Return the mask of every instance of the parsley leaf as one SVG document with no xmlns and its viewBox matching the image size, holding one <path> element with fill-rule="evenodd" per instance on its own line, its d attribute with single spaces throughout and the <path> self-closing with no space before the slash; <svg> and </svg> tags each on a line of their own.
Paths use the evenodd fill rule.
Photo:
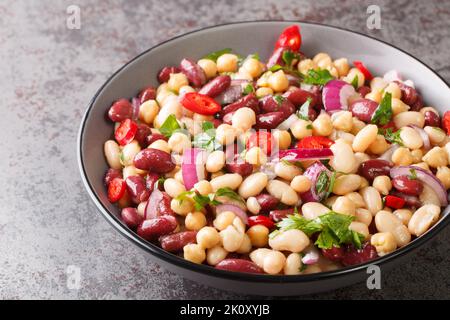
<svg viewBox="0 0 450 320">
<path fill-rule="evenodd" d="M 272 98 L 276 101 L 279 107 L 284 101 L 285 99 L 283 96 L 279 95 L 276 95 Z"/>
<path fill-rule="evenodd" d="M 289 215 L 276 224 L 283 231 L 294 229 L 298 229 L 302 231 L 309 236 L 313 234 L 322 230 L 321 224 L 313 220 L 308 220 L 302 216 L 297 213 L 293 215 Z"/>
<path fill-rule="evenodd" d="M 355 89 L 355 90 L 358 89 L 358 85 L 359 81 L 358 75 L 355 75 L 355 76 L 352 81 L 351 84 Z"/>
<path fill-rule="evenodd" d="M 227 48 L 213 52 L 210 53 L 203 57 L 204 59 L 208 59 L 213 61 L 216 62 L 218 58 L 222 55 L 227 53 L 231 53 L 232 51 L 232 49 L 230 48 Z"/>
<path fill-rule="evenodd" d="M 400 130 L 393 132 L 392 128 L 389 128 L 385 129 L 379 128 L 378 133 L 384 136 L 386 140 L 390 142 L 391 143 L 395 143 L 401 146 L 403 146 L 403 142 L 400 136 Z"/>
<path fill-rule="evenodd" d="M 409 170 L 411 174 L 412 175 L 410 175 L 407 177 L 411 180 L 417 180 L 417 173 L 415 169 L 411 169 Z"/>
<path fill-rule="evenodd" d="M 316 182 L 316 190 L 317 194 L 320 194 L 327 191 L 329 186 L 329 179 L 330 179 L 326 171 L 325 170 L 320 173 Z"/>
<path fill-rule="evenodd" d="M 298 118 L 309 121 L 309 109 L 312 98 L 308 96 L 307 101 L 305 101 L 299 109 L 296 114 Z M 311 128 L 312 130 L 312 126 L 310 124 Z"/>
<path fill-rule="evenodd" d="M 382 100 L 372 116 L 371 123 L 379 125 L 386 125 L 391 119 L 393 115 L 392 106 L 391 107 L 392 101 L 392 94 L 388 92 L 386 92 Z"/>
<path fill-rule="evenodd" d="M 242 197 L 230 188 L 228 187 L 224 187 L 226 188 L 220 188 L 217 190 L 215 194 L 217 197 L 224 196 L 229 198 L 240 202 L 245 203 L 245 202 Z"/>
<path fill-rule="evenodd" d="M 278 64 L 273 65 L 270 69 L 269 67 L 268 71 L 275 72 L 279 70 L 282 70 L 284 67 Z"/>
<path fill-rule="evenodd" d="M 200 210 L 206 206 L 207 205 L 212 205 L 216 206 L 221 204 L 222 203 L 214 199 L 215 195 L 212 193 L 208 195 L 200 195 L 193 191 L 187 191 L 183 192 L 174 199 L 178 201 L 181 205 L 185 200 L 192 201 L 193 201 L 195 210 Z"/>
<path fill-rule="evenodd" d="M 209 130 L 214 130 L 214 124 L 212 122 L 208 121 L 204 121 L 202 124 L 202 130 L 205 132 Z"/>
<path fill-rule="evenodd" d="M 202 124 L 202 128 L 203 132 L 195 136 L 193 141 L 192 144 L 194 147 L 205 149 L 211 152 L 215 150 L 217 150 L 221 148 L 221 144 L 217 141 L 215 137 L 216 133 L 213 123 L 208 121 L 204 121 Z"/>
<path fill-rule="evenodd" d="M 258 53 L 253 53 L 255 54 L 251 54 L 246 58 L 251 59 L 255 59 L 259 61 L 261 60 L 260 57 Z"/>
<path fill-rule="evenodd" d="M 255 92 L 255 89 L 252 84 L 250 84 L 250 83 L 246 85 L 243 90 L 243 94 L 246 95 L 250 94 L 251 93 Z"/>
<path fill-rule="evenodd" d="M 166 137 L 169 138 L 173 133 L 181 128 L 175 116 L 176 115 L 170 114 L 164 122 L 159 129 L 161 133 L 162 134 Z"/>
<path fill-rule="evenodd" d="M 310 69 L 304 79 L 304 83 L 308 84 L 317 85 L 324 85 L 333 79 L 333 77 L 328 70 L 324 69 L 318 70 L 316 70 Z"/>
<path fill-rule="evenodd" d="M 288 67 L 292 67 L 294 61 L 299 59 L 300 57 L 300 55 L 290 50 L 287 50 L 282 53 L 282 59 Z"/>
</svg>

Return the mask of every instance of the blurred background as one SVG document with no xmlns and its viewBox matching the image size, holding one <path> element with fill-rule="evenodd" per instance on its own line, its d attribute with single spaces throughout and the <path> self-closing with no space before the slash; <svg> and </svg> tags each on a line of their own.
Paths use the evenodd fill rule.
<svg viewBox="0 0 450 320">
<path fill-rule="evenodd" d="M 201 286 L 162 269 L 151 261 L 150 257 L 116 232 L 101 216 L 89 198 L 81 182 L 76 159 L 76 137 L 82 115 L 95 92 L 112 73 L 137 54 L 171 37 L 207 26 L 238 21 L 284 19 L 317 22 L 345 28 L 367 34 L 395 45 L 419 58 L 450 83 L 450 1 L 421 1 L 417 0 L 377 1 L 234 0 L 220 1 L 188 0 L 184 1 L 88 0 L 52 1 L 0 0 L 0 127 L 3 133 L 0 142 L 0 179 L 2 187 L 0 194 L 0 299 L 241 299 L 252 298 Z M 388 298 L 448 298 L 450 292 L 449 227 L 425 248 L 388 274 L 382 274 L 382 290 L 368 290 L 363 283 L 332 292 L 297 298 L 331 299 Z M 378 5 L 381 11 L 381 30 L 367 28 L 368 5 Z M 73 8 L 79 8 L 79 29 L 70 20 Z"/>
</svg>

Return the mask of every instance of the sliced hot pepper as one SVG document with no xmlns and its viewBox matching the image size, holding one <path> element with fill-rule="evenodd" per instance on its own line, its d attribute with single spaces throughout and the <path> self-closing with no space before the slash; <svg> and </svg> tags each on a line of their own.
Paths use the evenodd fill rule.
<svg viewBox="0 0 450 320">
<path fill-rule="evenodd" d="M 252 216 L 248 218 L 248 222 L 250 227 L 251 227 L 258 224 L 263 225 L 269 229 L 273 228 L 274 227 L 274 223 L 269 217 L 261 215 L 256 215 L 258 216 Z"/>
<path fill-rule="evenodd" d="M 136 123 L 130 119 L 125 119 L 125 120 L 121 122 L 121 123 L 115 132 L 115 138 L 120 145 L 122 146 L 126 145 L 131 142 L 134 138 L 136 134 L 138 128 Z"/>
<path fill-rule="evenodd" d="M 283 30 L 278 39 L 275 46 L 275 50 L 281 47 L 286 47 L 290 49 L 295 52 L 299 51 L 299 50 L 301 46 L 302 40 L 299 28 L 300 27 L 296 25 L 292 25 Z"/>
<path fill-rule="evenodd" d="M 108 200 L 112 203 L 116 202 L 121 199 L 124 194 L 125 194 L 126 188 L 126 184 L 124 180 L 120 178 L 115 178 L 109 183 L 108 188 Z"/>
<path fill-rule="evenodd" d="M 442 126 L 445 131 L 447 132 L 447 135 L 450 135 L 450 111 L 446 111 L 443 116 L 442 122 Z"/>
<path fill-rule="evenodd" d="M 325 137 L 319 136 L 309 136 L 304 138 L 297 142 L 296 147 L 296 148 L 301 149 L 318 149 L 329 148 L 333 143 L 334 145 L 334 141 Z"/>
<path fill-rule="evenodd" d="M 387 195 L 385 198 L 385 205 L 388 207 L 396 209 L 400 209 L 403 208 L 406 202 L 405 199 L 398 197 L 390 195 Z"/>
<path fill-rule="evenodd" d="M 213 115 L 221 110 L 221 107 L 215 100 L 208 96 L 195 92 L 191 92 L 184 95 L 181 100 L 181 104 L 187 109 L 193 112 L 204 115 Z"/>
<path fill-rule="evenodd" d="M 371 81 L 369 80 L 373 79 L 373 75 L 371 73 L 364 64 L 360 61 L 354 61 L 353 63 L 358 70 L 362 72 L 366 80 Z"/>
</svg>

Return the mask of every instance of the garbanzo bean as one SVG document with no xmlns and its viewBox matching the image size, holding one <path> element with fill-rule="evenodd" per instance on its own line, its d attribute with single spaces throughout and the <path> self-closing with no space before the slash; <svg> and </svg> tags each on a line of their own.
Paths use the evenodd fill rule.
<svg viewBox="0 0 450 320">
<path fill-rule="evenodd" d="M 258 224 L 249 228 L 246 233 L 250 239 L 253 246 L 259 248 L 264 247 L 267 245 L 268 241 L 269 229 L 262 225 Z"/>
<path fill-rule="evenodd" d="M 236 217 L 234 213 L 230 211 L 224 211 L 217 215 L 217 216 L 213 222 L 214 227 L 220 231 L 224 230 L 227 227 L 233 223 L 233 221 L 235 218 Z"/>
<path fill-rule="evenodd" d="M 258 98 L 261 98 L 265 96 L 271 95 L 275 94 L 274 93 L 272 89 L 267 87 L 261 87 L 257 89 L 255 93 Z"/>
<path fill-rule="evenodd" d="M 256 59 L 252 58 L 250 58 L 245 60 L 242 66 L 242 68 L 246 70 L 253 78 L 256 78 L 260 76 L 263 70 L 263 68 L 261 62 Z"/>
<path fill-rule="evenodd" d="M 217 73 L 217 66 L 215 62 L 209 59 L 199 59 L 197 63 L 203 70 L 207 78 L 211 78 L 215 76 Z"/>
<path fill-rule="evenodd" d="M 182 216 L 186 216 L 188 213 L 192 212 L 194 208 L 194 204 L 193 201 L 188 198 L 182 201 L 180 201 L 177 199 L 172 199 L 170 205 L 171 209 L 177 214 Z"/>
<path fill-rule="evenodd" d="M 256 117 L 255 112 L 251 109 L 247 107 L 246 107 L 238 109 L 233 115 L 232 118 L 232 127 L 236 129 L 241 130 L 244 132 L 250 129 L 256 122 Z"/>
<path fill-rule="evenodd" d="M 312 123 L 313 133 L 314 135 L 323 136 L 329 136 L 332 132 L 333 128 L 333 124 L 331 120 L 331 117 L 326 113 L 321 113 Z"/>
<path fill-rule="evenodd" d="M 394 151 L 391 158 L 393 163 L 398 166 L 407 166 L 412 164 L 413 162 L 413 158 L 408 148 L 403 147 L 399 147 L 398 149 Z"/>
<path fill-rule="evenodd" d="M 219 244 L 221 240 L 221 238 L 219 234 L 215 228 L 206 226 L 206 227 L 201 228 L 198 232 L 196 236 L 196 240 L 198 245 L 205 249 L 211 248 Z"/>
<path fill-rule="evenodd" d="M 303 74 L 307 74 L 309 70 L 318 68 L 317 64 L 310 59 L 304 59 L 299 62 L 297 68 L 298 66 L 298 71 Z"/>
<path fill-rule="evenodd" d="M 286 76 L 282 69 L 276 72 L 269 76 L 268 81 L 269 86 L 273 89 L 274 92 L 282 92 L 288 89 L 289 85 L 289 81 Z"/>
<path fill-rule="evenodd" d="M 260 166 L 266 164 L 267 160 L 267 157 L 264 151 L 259 147 L 251 147 L 245 154 L 245 161 L 251 164 L 256 166 Z"/>
<path fill-rule="evenodd" d="M 152 124 L 155 118 L 159 111 L 159 107 L 157 102 L 154 100 L 148 100 L 146 101 L 140 105 L 139 110 L 139 119 L 145 123 L 148 124 Z"/>
<path fill-rule="evenodd" d="M 443 166 L 447 166 L 448 162 L 448 157 L 446 151 L 442 148 L 436 146 L 430 150 L 423 156 L 422 160 L 426 163 L 431 167 L 435 168 Z"/>
<path fill-rule="evenodd" d="M 376 249 L 379 256 L 382 256 L 387 254 L 395 250 L 397 247 L 396 241 L 394 235 L 390 232 L 380 232 L 382 233 L 377 233 L 372 236 L 371 239 L 371 243 Z"/>
<path fill-rule="evenodd" d="M 206 260 L 209 265 L 213 265 L 214 266 L 218 264 L 220 262 L 225 259 L 228 254 L 228 252 L 221 246 L 215 246 L 215 247 L 208 249 L 206 253 Z"/>
<path fill-rule="evenodd" d="M 236 55 L 227 53 L 222 55 L 217 59 L 217 70 L 219 73 L 226 72 L 234 72 L 237 70 L 238 66 L 238 58 Z"/>
<path fill-rule="evenodd" d="M 336 114 L 334 118 L 332 115 L 332 119 L 333 127 L 337 129 L 337 130 L 341 130 L 345 132 L 350 132 L 353 126 L 353 120 L 352 113 L 349 111 L 341 111 Z"/>
<path fill-rule="evenodd" d="M 311 121 L 306 120 L 302 119 L 298 119 L 291 125 L 290 129 L 295 138 L 299 140 L 305 137 L 310 136 L 313 134 L 313 129 Z"/>
<path fill-rule="evenodd" d="M 288 149 L 291 143 L 291 136 L 288 131 L 284 130 L 275 130 L 272 134 L 280 150 L 283 150 Z"/>
<path fill-rule="evenodd" d="M 341 59 L 336 59 L 333 63 L 338 72 L 339 76 L 339 77 L 343 77 L 347 75 L 350 69 L 350 67 L 347 58 L 339 58 Z"/>
<path fill-rule="evenodd" d="M 206 226 L 207 222 L 206 218 L 203 212 L 197 211 L 189 213 L 188 214 L 185 219 L 185 223 L 186 229 L 190 230 L 197 231 L 201 229 L 205 226 Z"/>
<path fill-rule="evenodd" d="M 189 84 L 188 80 L 185 74 L 181 73 L 171 73 L 170 76 L 168 83 L 168 88 L 173 91 L 176 92 L 178 92 L 180 88 Z"/>
<path fill-rule="evenodd" d="M 206 254 L 204 249 L 200 246 L 197 244 L 189 244 L 183 247 L 184 254 L 184 259 L 189 261 L 195 263 L 201 264 L 206 258 Z"/>
<path fill-rule="evenodd" d="M 446 189 L 449 189 L 450 187 L 450 168 L 446 166 L 441 166 L 437 168 L 436 177 L 439 179 Z"/>
</svg>

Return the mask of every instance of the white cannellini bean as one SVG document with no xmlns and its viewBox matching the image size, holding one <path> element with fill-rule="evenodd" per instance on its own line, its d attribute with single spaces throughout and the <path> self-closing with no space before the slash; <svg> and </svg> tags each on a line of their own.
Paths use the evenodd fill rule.
<svg viewBox="0 0 450 320">
<path fill-rule="evenodd" d="M 393 120 L 397 128 L 401 128 L 405 127 L 409 125 L 415 125 L 421 128 L 423 128 L 425 121 L 423 114 L 419 112 L 413 111 L 405 111 L 407 112 L 402 112 L 394 116 Z"/>
<path fill-rule="evenodd" d="M 356 134 L 355 138 L 352 145 L 354 151 L 357 152 L 364 152 L 369 146 L 372 143 L 376 140 L 378 132 L 378 128 L 377 125 L 369 124 Z"/>
<path fill-rule="evenodd" d="M 112 140 L 109 140 L 105 142 L 104 147 L 104 153 L 108 164 L 111 168 L 116 169 L 121 169 L 122 165 L 120 161 L 120 150 L 119 146 L 116 142 Z"/>
<path fill-rule="evenodd" d="M 268 178 L 266 174 L 261 172 L 256 172 L 246 177 L 242 183 L 239 188 L 239 194 L 245 199 L 250 198 L 248 197 L 253 197 L 261 193 L 261 192 L 266 186 L 268 182 Z"/>
<path fill-rule="evenodd" d="M 358 190 L 361 183 L 361 176 L 360 176 L 356 174 L 346 174 L 348 175 L 343 175 L 337 178 L 333 187 L 333 193 L 337 195 L 345 195 L 351 192 Z"/>
<path fill-rule="evenodd" d="M 415 211 L 410 220 L 408 224 L 408 228 L 410 232 L 414 235 L 419 236 L 423 234 L 433 225 L 439 220 L 441 210 L 439 206 L 432 204 L 426 204 Z"/>
<path fill-rule="evenodd" d="M 182 192 L 186 191 L 186 190 L 185 186 L 178 181 L 178 180 L 171 178 L 164 180 L 164 187 L 165 191 L 169 194 L 170 197 L 175 198 L 179 196 Z"/>
<path fill-rule="evenodd" d="M 229 252 L 234 252 L 238 250 L 241 246 L 243 241 L 244 241 L 244 233 L 239 232 L 233 225 L 229 225 L 223 230 L 219 233 L 222 240 L 223 248 Z"/>
<path fill-rule="evenodd" d="M 269 239 L 269 245 L 272 249 L 280 251 L 300 252 L 304 250 L 308 246 L 310 242 L 309 237 L 305 233 L 300 230 L 296 229 L 292 229 L 283 231 L 278 234 L 274 237 Z"/>
<path fill-rule="evenodd" d="M 356 160 L 354 156 L 352 148 L 342 139 L 338 139 L 330 148 L 335 156 L 330 160 L 330 166 L 337 171 L 340 171 L 346 173 L 350 173 L 354 167 Z"/>
<path fill-rule="evenodd" d="M 309 202 L 304 204 L 303 204 L 301 212 L 306 219 L 311 220 L 315 219 L 320 216 L 322 215 L 330 212 L 330 209 L 318 202 Z"/>
<path fill-rule="evenodd" d="M 399 247 L 405 246 L 407 244 L 411 241 L 411 235 L 407 227 L 403 224 L 401 220 L 399 219 L 393 214 L 387 211 L 383 210 L 378 212 L 375 216 L 375 223 L 376 227 L 379 232 L 390 232 L 394 235 L 396 242 Z"/>
<path fill-rule="evenodd" d="M 224 152 L 220 150 L 216 150 L 209 154 L 207 158 L 206 165 L 206 169 L 207 171 L 212 173 L 220 171 L 224 166 L 225 164 L 225 154 Z"/>
<path fill-rule="evenodd" d="M 283 162 L 278 162 L 275 166 L 275 174 L 283 179 L 290 181 L 296 176 L 301 174 L 301 170 L 295 165 L 291 164 L 287 164 Z"/>
<path fill-rule="evenodd" d="M 283 268 L 285 264 L 286 259 L 283 253 L 282 253 L 278 251 L 271 250 L 271 252 L 267 253 L 267 254 L 264 259 L 263 265 L 263 269 L 266 273 L 271 274 L 278 274 Z"/>
<path fill-rule="evenodd" d="M 216 192 L 218 189 L 227 187 L 232 189 L 233 190 L 237 189 L 242 182 L 242 178 L 243 177 L 238 174 L 225 174 L 218 177 L 212 179 L 210 182 L 214 192 Z"/>
<path fill-rule="evenodd" d="M 272 180 L 270 181 L 269 181 L 266 187 L 267 190 L 270 194 L 278 199 L 283 203 L 287 205 L 292 205 L 290 206 L 296 205 L 299 201 L 299 197 L 297 193 L 287 184 L 284 182 L 276 180 Z"/>
<path fill-rule="evenodd" d="M 400 137 L 402 141 L 404 146 L 409 148 L 410 149 L 418 149 L 422 147 L 423 145 L 423 141 L 421 137 L 417 131 L 412 128 L 408 127 L 404 127 L 400 129 Z"/>
<path fill-rule="evenodd" d="M 366 204 L 366 208 L 374 215 L 379 211 L 382 209 L 382 201 L 381 196 L 377 189 L 373 187 L 368 186 L 368 187 L 361 188 L 360 193 L 364 200 Z"/>
<path fill-rule="evenodd" d="M 300 270 L 302 266 L 302 262 L 301 259 L 300 254 L 296 253 L 290 253 L 286 259 L 286 262 L 283 271 L 285 275 L 294 275 L 299 274 L 302 272 Z"/>
</svg>

